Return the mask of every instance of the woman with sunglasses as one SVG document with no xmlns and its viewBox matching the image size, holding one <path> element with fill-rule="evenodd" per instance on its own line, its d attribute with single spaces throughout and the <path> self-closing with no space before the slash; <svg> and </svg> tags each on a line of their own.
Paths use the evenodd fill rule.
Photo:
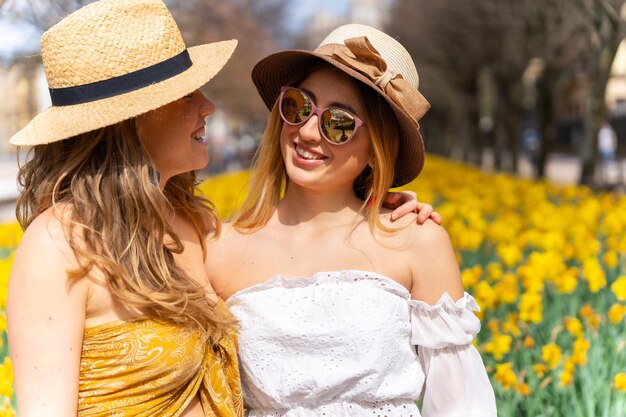
<svg viewBox="0 0 626 417">
<path fill-rule="evenodd" d="M 496 417 L 495 396 L 482 361 L 472 342 L 480 327 L 475 300 L 463 290 L 459 269 L 447 233 L 432 221 L 420 225 L 407 217 L 392 224 L 389 211 L 382 207 L 382 196 L 389 187 L 403 185 L 417 177 L 424 163 L 424 150 L 418 122 L 430 106 L 418 90 L 418 75 L 409 54 L 396 40 L 371 27 L 351 24 L 334 29 L 315 51 L 285 51 L 268 56 L 256 65 L 251 76 L 271 113 L 258 153 L 249 198 L 219 239 L 209 242 L 206 269 L 215 291 L 225 300 L 241 326 L 239 355 L 245 403 L 249 416 L 419 416 L 418 399 L 423 417 Z M 295 101 L 299 122 L 289 114 Z"/>
</svg>

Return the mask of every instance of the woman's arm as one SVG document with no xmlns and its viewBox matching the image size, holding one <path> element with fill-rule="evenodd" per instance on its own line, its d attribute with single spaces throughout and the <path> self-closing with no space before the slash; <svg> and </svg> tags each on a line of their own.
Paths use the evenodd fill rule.
<svg viewBox="0 0 626 417">
<path fill-rule="evenodd" d="M 464 294 L 460 270 L 448 235 L 444 228 L 432 222 L 428 221 L 422 225 L 416 226 L 414 250 L 410 260 L 412 275 L 412 287 L 411 294 L 413 299 L 420 300 L 430 304 L 435 304 L 444 293 L 448 293 L 454 300 L 458 300 Z"/>
<path fill-rule="evenodd" d="M 414 227 L 418 229 L 412 260 L 411 323 L 412 331 L 411 342 L 416 346 L 421 365 L 426 376 L 422 401 L 422 416 L 427 417 L 453 416 L 476 417 L 496 417 L 496 406 L 494 393 L 480 355 L 471 343 L 480 329 L 480 323 L 474 312 L 479 309 L 473 298 L 464 292 L 459 269 L 450 241 L 444 229 L 428 221 L 423 225 Z"/>
<path fill-rule="evenodd" d="M 87 295 L 86 284 L 82 282 L 68 283 L 66 270 L 76 266 L 74 255 L 63 235 L 60 221 L 45 212 L 28 227 L 16 253 L 9 281 L 7 308 L 9 348 L 13 365 L 14 381 L 20 417 L 59 416 L 77 415 L 79 371 Z"/>
</svg>

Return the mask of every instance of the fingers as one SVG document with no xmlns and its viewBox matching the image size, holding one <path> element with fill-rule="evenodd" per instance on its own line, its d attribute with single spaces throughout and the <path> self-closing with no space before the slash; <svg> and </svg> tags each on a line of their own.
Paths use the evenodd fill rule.
<svg viewBox="0 0 626 417">
<path fill-rule="evenodd" d="M 429 204 L 424 203 L 420 203 L 417 199 L 416 193 L 412 191 L 403 191 L 398 193 L 392 192 L 388 193 L 385 199 L 384 205 L 389 208 L 395 208 L 391 215 L 391 220 L 392 222 L 412 212 L 417 213 L 417 224 L 423 224 L 429 217 L 436 223 L 440 225 L 442 224 L 442 218 L 440 214 L 434 211 L 433 207 Z"/>
<path fill-rule="evenodd" d="M 432 206 L 428 204 L 424 203 L 414 202 L 408 202 L 399 207 L 392 212 L 391 217 L 391 221 L 394 221 L 412 212 L 417 213 L 417 220 L 418 224 L 422 224 L 429 218 L 439 225 L 443 224 L 442 223 L 442 217 L 439 213 L 434 211 Z"/>
<path fill-rule="evenodd" d="M 402 217 L 410 213 L 419 211 L 420 204 L 416 199 L 411 201 L 405 202 L 399 207 L 394 210 L 391 215 L 391 221 L 394 221 L 401 217 Z M 432 212 L 432 206 L 431 209 Z"/>
<path fill-rule="evenodd" d="M 417 211 L 418 215 L 417 218 L 417 223 L 422 224 L 432 215 L 433 211 L 433 207 L 431 205 L 423 203 L 418 203 Z"/>
</svg>

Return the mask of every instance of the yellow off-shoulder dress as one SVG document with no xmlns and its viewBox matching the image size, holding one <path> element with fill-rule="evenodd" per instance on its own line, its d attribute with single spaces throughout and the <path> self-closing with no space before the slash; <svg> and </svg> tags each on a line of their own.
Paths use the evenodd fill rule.
<svg viewBox="0 0 626 417">
<path fill-rule="evenodd" d="M 93 417 L 108 416 L 125 417 L 132 416 L 175 417 L 181 414 L 196 395 L 200 397 L 205 417 L 240 417 L 244 414 L 237 357 L 237 338 L 234 332 L 226 334 L 215 347 L 204 340 L 199 332 L 170 323 L 146 318 L 133 321 L 119 321 L 85 329 L 80 370 L 78 412 L 78 417 Z"/>
</svg>

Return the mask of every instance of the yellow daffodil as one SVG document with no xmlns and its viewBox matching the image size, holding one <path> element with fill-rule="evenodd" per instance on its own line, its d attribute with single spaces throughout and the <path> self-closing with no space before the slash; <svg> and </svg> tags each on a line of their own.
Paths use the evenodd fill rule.
<svg viewBox="0 0 626 417">
<path fill-rule="evenodd" d="M 606 286 L 606 275 L 599 262 L 596 258 L 587 258 L 583 264 L 583 275 L 588 283 L 590 292 L 596 293 L 600 290 Z"/>
<path fill-rule="evenodd" d="M 561 349 L 557 344 L 551 343 L 552 344 L 545 345 L 542 349 L 542 354 L 541 356 L 542 360 L 549 368 L 554 369 L 560 364 L 562 357 L 562 353 Z"/>
<path fill-rule="evenodd" d="M 490 286 L 488 282 L 484 281 L 480 281 L 474 288 L 474 296 L 478 303 L 481 308 L 482 309 L 486 310 L 494 308 L 497 304 L 498 300 L 498 296 L 495 290 Z"/>
<path fill-rule="evenodd" d="M 462 271 L 461 278 L 465 289 L 470 289 L 474 287 L 480 280 L 482 276 L 483 270 L 480 265 L 476 265 L 471 268 L 467 268 Z"/>
<path fill-rule="evenodd" d="M 505 390 L 516 388 L 518 384 L 517 382 L 517 378 L 514 371 L 513 372 L 511 363 L 504 363 L 496 365 L 496 371 L 494 377 L 495 380 L 501 383 Z"/>
<path fill-rule="evenodd" d="M 613 385 L 615 389 L 622 392 L 626 392 L 626 373 L 620 373 L 616 375 L 615 374 L 613 381 Z"/>
<path fill-rule="evenodd" d="M 567 331 L 574 336 L 578 337 L 582 336 L 584 332 L 583 325 L 579 319 L 571 316 L 567 316 L 563 319 L 563 323 Z"/>
<path fill-rule="evenodd" d="M 505 354 L 509 353 L 513 339 L 510 335 L 495 333 L 490 341 L 485 344 L 484 351 L 492 355 L 496 361 L 500 361 Z"/>
<path fill-rule="evenodd" d="M 578 282 L 578 268 L 568 268 L 566 271 L 556 277 L 553 282 L 558 292 L 562 294 L 570 294 L 577 288 Z"/>
<path fill-rule="evenodd" d="M 583 305 L 580 310 L 579 313 L 583 318 L 587 318 L 591 317 L 594 313 L 594 311 L 591 305 L 587 303 Z"/>
<path fill-rule="evenodd" d="M 607 314 L 607 316 L 611 322 L 611 323 L 616 324 L 623 320 L 624 316 L 626 312 L 626 307 L 623 305 L 619 304 L 615 304 L 610 307 L 610 308 Z"/>
<path fill-rule="evenodd" d="M 615 280 L 611 286 L 611 290 L 619 301 L 626 301 L 626 276 L 620 276 L 619 278 Z"/>
<path fill-rule="evenodd" d="M 8 356 L 0 366 L 0 396 L 4 396 L 9 398 L 13 398 L 13 372 L 11 359 Z"/>
<path fill-rule="evenodd" d="M 602 258 L 605 266 L 610 269 L 617 267 L 619 263 L 619 259 L 617 253 L 613 250 L 608 250 L 610 251 L 605 252 Z"/>
<path fill-rule="evenodd" d="M 535 341 L 532 337 L 527 335 L 524 339 L 523 342 L 523 346 L 526 348 L 534 348 L 535 346 Z"/>
<path fill-rule="evenodd" d="M 540 323 L 542 319 L 542 310 L 543 312 L 542 298 L 540 294 L 532 293 L 526 293 L 521 296 L 521 299 L 519 304 L 520 320 L 531 323 Z"/>
<path fill-rule="evenodd" d="M 543 378 L 548 371 L 550 369 L 544 364 L 534 364 L 532 368 L 539 378 Z"/>
<path fill-rule="evenodd" d="M 570 359 L 573 365 L 585 365 L 587 362 L 587 352 L 590 347 L 590 342 L 582 337 L 578 337 L 574 342 L 573 347 L 573 351 Z"/>
<path fill-rule="evenodd" d="M 528 384 L 526 383 L 519 383 L 516 388 L 517 392 L 521 394 L 522 396 L 526 397 L 530 395 L 531 394 L 531 390 Z"/>
<path fill-rule="evenodd" d="M 500 281 L 495 284 L 493 288 L 498 295 L 500 302 L 507 304 L 514 304 L 518 300 L 519 296 L 519 285 L 518 280 L 515 274 L 509 272 L 503 275 Z"/>
<path fill-rule="evenodd" d="M 559 386 L 561 387 L 565 387 L 570 386 L 573 382 L 574 378 L 574 374 L 568 371 L 563 370 L 560 374 L 559 379 Z"/>
</svg>

